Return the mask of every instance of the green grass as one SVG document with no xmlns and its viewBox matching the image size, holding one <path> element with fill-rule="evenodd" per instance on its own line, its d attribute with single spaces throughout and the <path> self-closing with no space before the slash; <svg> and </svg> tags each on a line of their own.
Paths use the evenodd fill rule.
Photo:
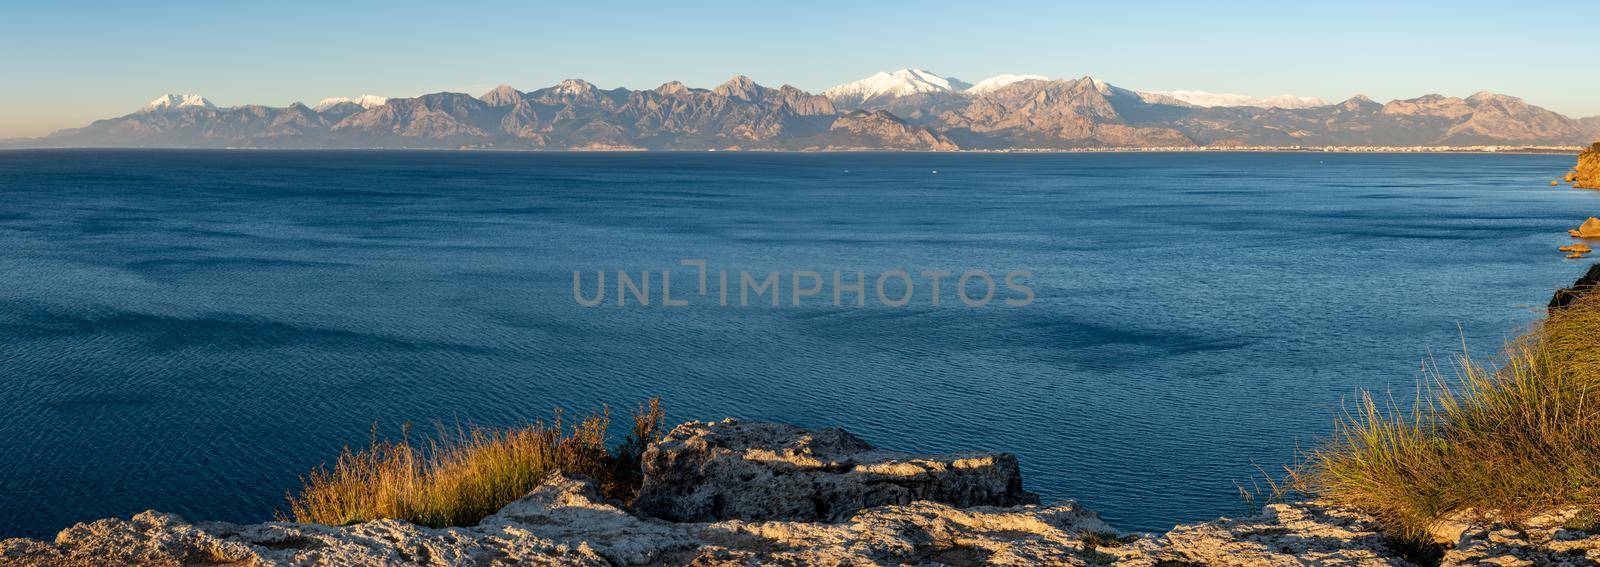
<svg viewBox="0 0 1600 567">
<path fill-rule="evenodd" d="M 1577 515 L 1564 522 L 1562 526 L 1565 529 L 1571 530 L 1588 534 L 1600 534 L 1600 512 L 1593 510 L 1584 510 Z"/>
<path fill-rule="evenodd" d="M 1522 336 L 1511 340 L 1497 357 L 1483 365 L 1461 356 L 1455 381 L 1445 380 L 1437 371 L 1413 407 L 1405 408 L 1364 395 L 1337 428 L 1333 440 L 1313 452 L 1295 478 L 1298 488 L 1374 515 L 1394 537 L 1418 543 L 1429 539 L 1428 527 L 1443 518 L 1470 511 L 1505 522 L 1519 522 L 1534 514 L 1557 508 L 1600 509 L 1600 294 L 1589 294 L 1551 316 Z"/>
<path fill-rule="evenodd" d="M 606 434 L 611 417 L 605 409 L 569 424 L 558 410 L 552 422 L 502 430 L 473 427 L 440 432 L 436 437 L 417 444 L 407 434 L 399 441 L 372 440 L 366 448 L 356 452 L 347 447 L 331 467 L 324 466 L 305 476 L 300 493 L 288 496 L 290 517 L 296 522 L 343 525 L 383 518 L 400 519 L 431 527 L 470 526 L 531 491 L 555 470 L 596 479 L 608 497 L 629 501 L 636 495 L 641 478 L 640 457 L 646 447 L 658 437 L 662 416 L 658 400 L 652 400 L 635 412 L 631 434 L 615 451 L 607 451 Z"/>
</svg>

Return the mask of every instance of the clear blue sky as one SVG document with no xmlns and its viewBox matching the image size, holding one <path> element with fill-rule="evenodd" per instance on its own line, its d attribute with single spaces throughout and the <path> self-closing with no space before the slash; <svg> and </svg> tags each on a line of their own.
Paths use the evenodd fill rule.
<svg viewBox="0 0 1600 567">
<path fill-rule="evenodd" d="M 1078 2 L 865 2 L 548 2 L 350 1 L 198 2 L 41 0 L 0 5 L 0 137 L 29 136 L 129 112 L 165 92 L 195 92 L 223 106 L 250 103 L 277 105 L 367 93 L 402 97 L 448 89 L 478 93 L 502 82 L 528 91 L 576 76 L 606 87 L 650 88 L 672 79 L 709 87 L 741 72 L 765 84 L 789 83 L 813 92 L 883 70 L 914 66 L 973 81 L 999 73 L 1035 73 L 1058 77 L 1092 76 L 1138 90 L 1192 89 L 1257 95 L 1298 94 L 1337 100 L 1359 92 L 1381 101 L 1433 93 L 1462 96 L 1481 90 L 1503 92 L 1572 116 L 1600 115 L 1600 59 L 1595 50 L 1600 4 L 1590 0 L 1405 2 L 1188 2 L 1146 1 Z"/>
</svg>

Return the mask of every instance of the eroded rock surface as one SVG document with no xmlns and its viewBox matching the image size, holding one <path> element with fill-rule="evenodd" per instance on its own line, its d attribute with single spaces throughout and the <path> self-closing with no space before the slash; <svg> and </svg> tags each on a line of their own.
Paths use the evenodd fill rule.
<svg viewBox="0 0 1600 567">
<path fill-rule="evenodd" d="M 1015 461 L 1003 453 L 920 457 L 878 450 L 840 430 L 805 431 L 795 427 L 732 421 L 680 425 L 647 459 L 659 501 L 692 513 L 712 513 L 701 505 L 724 497 L 721 514 L 743 511 L 762 516 L 758 503 L 793 512 L 820 498 L 830 503 L 810 521 L 742 519 L 678 522 L 642 515 L 604 497 L 592 482 L 555 473 L 535 490 L 472 527 L 432 529 L 390 519 L 340 527 L 274 522 L 247 525 L 191 521 L 151 510 L 128 519 L 107 519 L 72 526 L 50 542 L 18 538 L 0 542 L 0 566 L 194 565 L 303 566 L 588 566 L 643 565 L 718 567 L 762 565 L 954 565 L 1127 565 L 1136 567 L 1325 565 L 1338 566 L 1405 566 L 1441 560 L 1443 565 L 1594 565 L 1600 562 L 1600 539 L 1593 522 L 1574 511 L 1549 514 L 1515 527 L 1467 518 L 1441 523 L 1436 534 L 1446 544 L 1429 558 L 1395 548 L 1369 516 L 1320 502 L 1268 505 L 1260 515 L 1178 526 L 1164 535 L 1115 532 L 1095 514 L 1070 501 L 1047 505 L 986 506 L 973 502 L 1031 500 L 1021 489 Z M 690 490 L 668 490 L 667 477 L 684 483 Z M 760 491 L 758 477 L 779 488 Z M 744 500 L 737 493 L 746 489 L 758 491 Z"/>
<path fill-rule="evenodd" d="M 1441 523 L 1434 533 L 1440 545 L 1432 549 L 1398 544 L 1382 533 L 1372 517 L 1322 501 L 1269 505 L 1257 516 L 1177 526 L 1168 533 L 1138 541 L 1124 552 L 1121 563 L 1129 565 L 1284 566 L 1315 565 L 1361 566 L 1403 566 L 1439 564 L 1443 567 L 1472 566 L 1555 566 L 1600 565 L 1600 535 L 1574 527 L 1577 510 L 1547 514 L 1515 526 L 1481 519 L 1461 519 Z"/>
<path fill-rule="evenodd" d="M 727 419 L 719 422 L 692 422 L 679 425 L 644 454 L 644 483 L 634 507 L 642 513 L 677 521 L 711 521 L 727 519 L 841 521 L 863 508 L 925 500 L 961 507 L 1036 504 L 1039 497 L 1024 491 L 1017 458 L 1007 453 L 964 453 L 930 456 L 918 456 L 878 449 L 842 429 L 832 428 L 811 431 L 788 425 Z"/>
<path fill-rule="evenodd" d="M 1174 565 L 1193 564 L 1213 566 L 1343 565 L 1354 566 L 1396 566 L 1413 565 L 1393 549 L 1372 518 L 1355 512 L 1319 503 L 1269 504 L 1259 516 L 1239 519 L 1226 518 L 1203 523 L 1178 526 L 1164 535 L 1136 543 L 1128 563 L 1134 565 Z"/>
<path fill-rule="evenodd" d="M 1596 143 L 1580 154 L 1576 165 L 1566 177 L 1565 180 L 1571 182 L 1576 188 L 1600 189 L 1600 143 Z"/>
<path fill-rule="evenodd" d="M 1443 565 L 1550 566 L 1600 566 L 1600 536 L 1594 518 L 1585 518 L 1579 510 L 1571 509 L 1544 514 L 1516 524 L 1504 524 L 1482 519 L 1442 522 L 1434 531 L 1436 537 L 1450 544 L 1443 560 Z"/>
<path fill-rule="evenodd" d="M 0 544 L 0 565 L 338 565 L 367 566 L 430 565 L 693 565 L 698 566 L 805 565 L 1089 565 L 1107 557 L 1082 546 L 1082 533 L 1107 529 L 1097 516 L 1070 502 L 1047 506 L 956 508 L 926 501 L 866 510 L 844 523 L 758 522 L 677 523 L 631 515 L 615 503 L 605 501 L 591 482 L 555 475 L 533 492 L 472 528 L 429 529 L 387 519 L 342 528 L 283 523 L 240 525 L 221 523 L 188 523 L 174 515 L 146 512 L 129 520 L 107 519 L 64 530 L 54 544 L 16 538 Z"/>
</svg>

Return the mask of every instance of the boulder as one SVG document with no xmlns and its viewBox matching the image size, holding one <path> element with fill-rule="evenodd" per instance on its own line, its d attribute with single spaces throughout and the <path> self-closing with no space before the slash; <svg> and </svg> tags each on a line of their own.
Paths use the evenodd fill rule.
<svg viewBox="0 0 1600 567">
<path fill-rule="evenodd" d="M 678 426 L 643 455 L 644 482 L 634 506 L 638 512 L 674 521 L 761 520 L 841 521 L 868 507 L 930 501 L 962 508 L 977 506 L 1009 506 L 1038 503 L 1038 497 L 1023 490 L 1018 460 L 1009 453 L 960 453 L 944 455 L 914 455 L 878 449 L 842 429 L 829 428 L 812 431 L 789 425 L 731 420 L 689 423 Z"/>
<path fill-rule="evenodd" d="M 1600 218 L 1591 217 L 1582 223 L 1578 229 L 1573 229 L 1569 230 L 1569 235 L 1576 238 L 1600 238 Z"/>
</svg>

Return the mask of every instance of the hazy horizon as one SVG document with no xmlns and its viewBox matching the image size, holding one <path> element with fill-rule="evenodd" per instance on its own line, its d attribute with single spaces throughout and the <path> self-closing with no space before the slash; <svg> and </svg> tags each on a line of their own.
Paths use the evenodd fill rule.
<svg viewBox="0 0 1600 567">
<path fill-rule="evenodd" d="M 814 93 L 882 71 L 914 66 L 971 82 L 1006 73 L 1072 78 L 1088 75 L 1128 88 L 1150 91 L 1193 90 L 1261 96 L 1292 94 L 1338 101 L 1358 93 L 1383 101 L 1435 93 L 1463 97 L 1486 90 L 1518 97 L 1573 118 L 1600 115 L 1600 78 L 1592 74 L 1584 35 L 1559 31 L 1564 24 L 1600 17 L 1600 6 L 1534 2 L 1509 11 L 1486 1 L 1394 6 L 1368 1 L 1288 6 L 1254 1 L 1220 9 L 1166 1 L 1114 6 L 1025 2 L 927 3 L 913 9 L 819 1 L 804 11 L 722 2 L 699 3 L 700 9 L 624 2 L 578 6 L 534 6 L 505 2 L 477 2 L 469 9 L 438 10 L 436 5 L 410 1 L 327 5 L 301 1 L 192 8 L 147 3 L 70 1 L 34 6 L 9 6 L 0 20 L 0 64 L 9 85 L 0 95 L 0 138 L 33 137 L 134 111 L 164 93 L 200 93 L 219 105 L 315 103 L 325 97 L 366 95 L 409 96 L 444 90 L 479 94 L 502 82 L 528 91 L 578 77 L 606 88 L 648 89 L 673 80 L 708 89 L 740 73 L 772 87 L 787 83 Z"/>
</svg>

